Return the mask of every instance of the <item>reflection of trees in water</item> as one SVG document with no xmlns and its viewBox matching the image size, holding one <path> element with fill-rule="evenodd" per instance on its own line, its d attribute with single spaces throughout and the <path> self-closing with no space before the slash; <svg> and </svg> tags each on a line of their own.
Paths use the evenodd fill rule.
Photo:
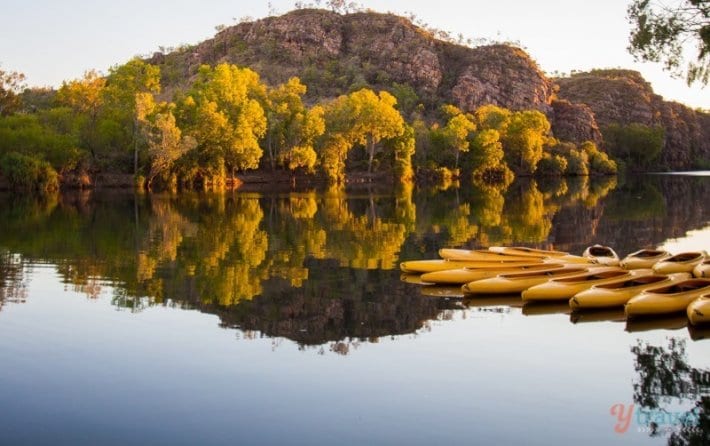
<svg viewBox="0 0 710 446">
<path fill-rule="evenodd" d="M 26 299 L 26 290 L 27 286 L 24 275 L 24 266 L 19 255 L 13 254 L 5 250 L 0 250 L 0 311 L 5 303 L 23 303 Z"/>
<path fill-rule="evenodd" d="M 634 394 L 634 402 L 640 406 L 636 410 L 653 410 L 654 416 L 649 416 L 649 421 L 656 423 L 659 431 L 666 427 L 673 427 L 668 439 L 668 445 L 710 445 L 710 369 L 696 369 L 687 362 L 685 340 L 670 338 L 667 346 L 658 346 L 640 341 L 630 349 L 634 356 L 634 366 L 639 377 L 633 382 Z M 677 413 L 669 406 L 678 403 L 692 403 L 693 407 L 682 414 Z M 659 425 L 656 414 L 661 414 L 666 424 L 673 424 L 683 419 L 687 423 L 685 427 Z"/>
<path fill-rule="evenodd" d="M 684 176 L 645 176 L 627 178 L 600 203 L 592 207 L 587 207 L 580 204 L 563 207 L 555 217 L 551 236 L 556 240 L 559 249 L 575 252 L 580 252 L 587 246 L 594 243 L 612 245 L 619 254 L 623 255 L 644 247 L 654 247 L 670 238 L 683 237 L 688 230 L 705 227 L 710 220 L 710 206 L 706 205 L 710 187 L 708 179 Z"/>
<path fill-rule="evenodd" d="M 479 246 L 521 244 L 549 245 L 556 240 L 550 237 L 553 219 L 562 208 L 572 206 L 595 207 L 616 185 L 615 177 L 590 178 L 586 177 L 544 178 L 539 181 L 524 178 L 497 188 L 478 183 L 461 189 L 443 192 L 433 196 L 420 194 L 417 198 L 417 233 L 423 237 L 437 238 L 439 246 Z"/>
<path fill-rule="evenodd" d="M 254 193 L 153 195 L 75 193 L 49 197 L 40 201 L 1 196 L 0 217 L 7 230 L 0 232 L 0 246 L 29 262 L 46 261 L 56 265 L 64 283 L 93 298 L 112 284 L 114 305 L 136 311 L 154 304 L 207 309 L 226 314 L 241 306 L 255 312 L 251 315 L 238 313 L 240 320 L 265 333 L 281 333 L 307 344 L 299 332 L 279 328 L 253 299 L 258 295 L 271 312 L 287 311 L 298 315 L 293 326 L 317 320 L 321 339 L 368 339 L 368 334 L 348 326 L 346 316 L 329 319 L 346 326 L 331 328 L 321 320 L 334 305 L 340 313 L 347 314 L 348 305 L 360 306 L 371 288 L 384 297 L 377 315 L 387 314 L 385 305 L 414 305 L 401 325 L 386 326 L 383 318 L 370 331 L 376 338 L 391 333 L 411 332 L 424 325 L 426 318 L 442 316 L 425 296 L 407 297 L 397 286 L 379 283 L 397 280 L 381 270 L 395 269 L 400 258 L 433 257 L 439 247 L 453 244 L 462 246 L 522 243 L 561 247 L 585 245 L 601 236 L 604 243 L 637 243 L 645 227 L 635 220 L 639 214 L 622 208 L 623 201 L 640 190 L 650 203 L 650 239 L 706 221 L 709 211 L 700 204 L 710 188 L 708 182 L 696 184 L 675 177 L 658 200 L 658 189 L 641 189 L 629 181 L 607 199 L 601 199 L 616 184 L 612 178 L 580 178 L 532 181 L 528 178 L 499 188 L 479 184 L 435 194 L 413 193 L 411 187 L 396 188 L 394 193 L 345 193 L 342 189 L 263 196 Z M 697 206 L 681 206 L 686 200 L 668 198 L 675 193 L 688 194 Z M 291 299 L 303 299 L 304 312 L 293 312 Z M 329 301 L 316 293 L 316 289 L 332 289 Z M 333 275 L 345 275 L 345 282 L 333 288 Z M 610 214 L 609 209 L 620 209 L 628 213 Z M 367 280 L 350 276 L 358 270 Z M 364 316 L 357 320 L 369 327 Z"/>
<path fill-rule="evenodd" d="M 291 339 L 304 346 L 314 346 L 330 343 L 338 344 L 337 348 L 340 353 L 347 352 L 346 347 L 354 342 L 375 342 L 382 337 L 413 333 L 425 327 L 429 320 L 436 319 L 448 308 L 458 308 L 454 301 L 426 297 L 419 294 L 416 286 L 399 281 L 396 273 L 383 270 L 374 270 L 342 268 L 333 260 L 312 260 L 307 262 L 312 278 L 300 288 L 292 288 L 276 281 L 265 282 L 265 292 L 262 297 L 231 307 L 207 306 L 201 310 L 218 314 L 224 326 L 236 328 L 249 332 L 258 332 L 270 337 L 283 337 Z"/>
</svg>

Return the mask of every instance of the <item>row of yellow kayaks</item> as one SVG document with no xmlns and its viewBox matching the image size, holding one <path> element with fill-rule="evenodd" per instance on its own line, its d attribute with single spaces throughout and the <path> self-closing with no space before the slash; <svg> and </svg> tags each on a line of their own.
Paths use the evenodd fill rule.
<svg viewBox="0 0 710 446">
<path fill-rule="evenodd" d="M 710 260 L 704 251 L 682 253 L 675 255 L 659 250 L 639 250 L 620 260 L 611 248 L 595 245 L 586 249 L 581 257 L 564 252 L 518 247 L 495 247 L 484 250 L 443 249 L 439 251 L 443 259 L 403 262 L 400 269 L 409 274 L 421 274 L 417 280 L 424 284 L 461 285 L 462 293 L 473 295 L 494 295 L 521 294 L 523 302 L 539 302 L 568 300 L 573 310 L 595 309 L 624 306 L 627 317 L 657 315 L 687 310 L 688 317 L 693 324 L 710 322 Z"/>
</svg>

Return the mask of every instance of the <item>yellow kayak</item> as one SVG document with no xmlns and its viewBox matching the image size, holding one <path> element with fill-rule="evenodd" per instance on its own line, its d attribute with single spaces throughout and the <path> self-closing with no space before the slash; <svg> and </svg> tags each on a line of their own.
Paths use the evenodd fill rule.
<svg viewBox="0 0 710 446">
<path fill-rule="evenodd" d="M 686 273 L 677 273 L 669 276 L 656 274 L 652 274 L 652 270 L 643 270 L 647 273 L 637 275 L 633 277 L 617 280 L 604 284 L 595 285 L 588 289 L 575 294 L 569 301 L 570 307 L 574 309 L 590 309 L 605 308 L 624 305 L 632 298 L 644 290 L 672 284 L 690 278 L 690 275 Z"/>
<path fill-rule="evenodd" d="M 691 302 L 687 308 L 687 315 L 691 324 L 696 325 L 705 324 L 710 323 L 710 293 L 699 297 L 699 298 Z"/>
<path fill-rule="evenodd" d="M 416 274 L 405 273 L 401 274 L 400 279 L 402 282 L 419 285 L 432 285 L 432 283 L 424 282 L 421 278 L 421 274 Z"/>
<path fill-rule="evenodd" d="M 465 294 L 516 294 L 521 292 L 526 289 L 554 278 L 577 275 L 591 270 L 581 265 L 565 265 L 564 268 L 557 269 L 550 271 L 533 271 L 501 274 L 495 277 L 470 282 L 462 286 L 462 289 Z"/>
<path fill-rule="evenodd" d="M 522 292 L 522 299 L 525 301 L 542 301 L 569 300 L 576 294 L 597 285 L 634 277 L 634 273 L 615 267 L 603 267 L 596 270 L 568 277 L 556 278 L 529 288 Z"/>
<path fill-rule="evenodd" d="M 601 265 L 608 266 L 619 266 L 620 260 L 616 252 L 611 247 L 595 244 L 585 249 L 581 257 L 587 258 Z"/>
<path fill-rule="evenodd" d="M 671 256 L 669 252 L 663 250 L 647 249 L 642 249 L 626 256 L 620 263 L 620 267 L 627 269 L 634 269 L 651 268 L 654 264 Z"/>
<path fill-rule="evenodd" d="M 496 276 L 500 274 L 529 271 L 548 271 L 563 268 L 563 264 L 544 264 L 499 265 L 491 268 L 470 268 L 470 267 L 452 270 L 447 270 L 421 274 L 421 280 L 425 282 L 439 284 L 456 284 L 461 285 L 472 281 L 479 280 Z"/>
<path fill-rule="evenodd" d="M 493 246 L 488 248 L 489 251 L 502 254 L 504 255 L 530 257 L 536 258 L 557 257 L 561 257 L 569 255 L 568 252 L 530 248 L 526 247 L 515 247 Z"/>
<path fill-rule="evenodd" d="M 686 252 L 675 255 L 660 261 L 653 265 L 654 271 L 660 274 L 668 274 L 682 272 L 692 272 L 695 267 L 705 260 L 707 254 L 703 251 L 699 251 L 695 252 Z"/>
<path fill-rule="evenodd" d="M 671 285 L 648 289 L 629 300 L 625 307 L 627 317 L 647 316 L 664 314 L 685 311 L 692 301 L 704 294 L 710 292 L 710 279 L 687 279 Z"/>
<path fill-rule="evenodd" d="M 506 255 L 499 253 L 486 250 L 472 250 L 448 248 L 443 248 L 439 250 L 439 255 L 442 259 L 460 261 L 487 261 L 510 262 L 518 262 L 522 261 L 529 262 L 542 262 L 542 258 L 534 258 L 527 256 L 518 256 Z"/>
<path fill-rule="evenodd" d="M 454 269 L 459 269 L 467 267 L 474 268 L 499 268 L 505 265 L 520 264 L 530 264 L 530 262 L 524 261 L 514 262 L 510 263 L 506 262 L 500 262 L 464 261 L 460 261 L 437 259 L 421 260 L 408 261 L 400 263 L 400 268 L 403 272 L 411 274 L 420 274 L 438 271 L 442 271 Z"/>
<path fill-rule="evenodd" d="M 710 278 L 710 259 L 706 259 L 693 268 L 693 276 L 697 278 Z"/>
</svg>

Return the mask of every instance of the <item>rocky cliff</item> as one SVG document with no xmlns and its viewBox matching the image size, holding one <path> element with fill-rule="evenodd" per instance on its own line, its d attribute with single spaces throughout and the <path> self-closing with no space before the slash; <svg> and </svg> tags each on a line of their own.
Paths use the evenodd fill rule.
<svg viewBox="0 0 710 446">
<path fill-rule="evenodd" d="M 286 14 L 224 28 L 212 39 L 165 54 L 157 53 L 149 61 L 160 66 L 168 93 L 187 84 L 200 65 L 227 62 L 248 66 L 257 71 L 267 83 L 276 84 L 298 75 L 309 88 L 307 100 L 315 102 L 363 87 L 391 90 L 396 83 L 410 86 L 428 111 L 443 103 L 452 103 L 469 112 L 484 104 L 493 104 L 515 110 L 534 109 L 547 113 L 557 137 L 577 142 L 591 140 L 602 143 L 600 128 L 612 122 L 623 123 L 635 122 L 662 125 L 666 130 L 666 146 L 661 161 L 673 169 L 688 167 L 700 160 L 708 160 L 710 140 L 708 133 L 709 115 L 693 111 L 682 105 L 663 101 L 636 72 L 611 70 L 552 81 L 545 76 L 529 55 L 519 48 L 501 44 L 471 48 L 436 39 L 431 33 L 398 16 L 368 12 L 343 15 L 325 10 L 301 9 Z M 559 84 L 559 98 L 555 91 Z"/>
<path fill-rule="evenodd" d="M 654 93 L 650 85 L 637 71 L 613 69 L 615 70 L 596 70 L 586 73 L 579 73 L 567 78 L 557 79 L 559 97 L 573 102 L 586 104 L 592 111 L 597 122 L 602 129 L 611 124 L 627 125 L 637 123 L 652 127 L 659 126 L 664 129 L 665 139 L 658 163 L 658 167 L 673 169 L 685 169 L 710 163 L 710 114 L 693 110 L 680 103 L 666 101 L 660 96 Z"/>
<path fill-rule="evenodd" d="M 236 25 L 221 30 L 213 39 L 166 54 L 156 53 L 149 61 L 162 67 L 164 85 L 179 86 L 195 74 L 200 64 L 227 62 L 248 66 L 259 72 L 263 79 L 272 84 L 283 82 L 292 76 L 299 76 L 309 87 L 309 99 L 314 100 L 336 96 L 358 87 L 389 88 L 395 83 L 410 85 L 424 103 L 431 107 L 449 101 L 469 111 L 488 102 L 512 109 L 535 109 L 550 112 L 552 84 L 523 50 L 507 45 L 494 45 L 470 48 L 435 39 L 431 34 L 402 17 L 370 12 L 343 15 L 323 10 L 303 9 L 279 16 Z"/>
</svg>

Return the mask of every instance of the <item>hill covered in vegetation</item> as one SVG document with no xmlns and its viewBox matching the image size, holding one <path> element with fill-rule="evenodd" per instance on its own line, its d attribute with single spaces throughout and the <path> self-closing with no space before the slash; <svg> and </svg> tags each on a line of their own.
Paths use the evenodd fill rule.
<svg viewBox="0 0 710 446">
<path fill-rule="evenodd" d="M 220 28 L 215 37 L 198 44 L 165 51 L 112 68 L 107 77 L 88 72 L 85 78 L 67 82 L 57 91 L 19 90 L 0 120 L 0 171 L 12 185 L 52 187 L 54 169 L 65 182 L 88 185 L 100 176 L 133 175 L 140 184 L 220 186 L 228 176 L 253 169 L 326 178 L 334 182 L 344 181 L 348 173 L 361 172 L 372 178 L 385 176 L 399 179 L 464 177 L 487 183 L 508 184 L 513 175 L 579 175 L 615 173 L 617 162 L 633 170 L 705 167 L 708 157 L 708 115 L 656 97 L 638 73 L 616 70 L 597 71 L 561 79 L 548 79 L 529 55 L 515 46 L 500 43 L 472 48 L 440 38 L 400 16 L 370 12 L 344 13 L 302 8 L 283 15 Z"/>
</svg>

